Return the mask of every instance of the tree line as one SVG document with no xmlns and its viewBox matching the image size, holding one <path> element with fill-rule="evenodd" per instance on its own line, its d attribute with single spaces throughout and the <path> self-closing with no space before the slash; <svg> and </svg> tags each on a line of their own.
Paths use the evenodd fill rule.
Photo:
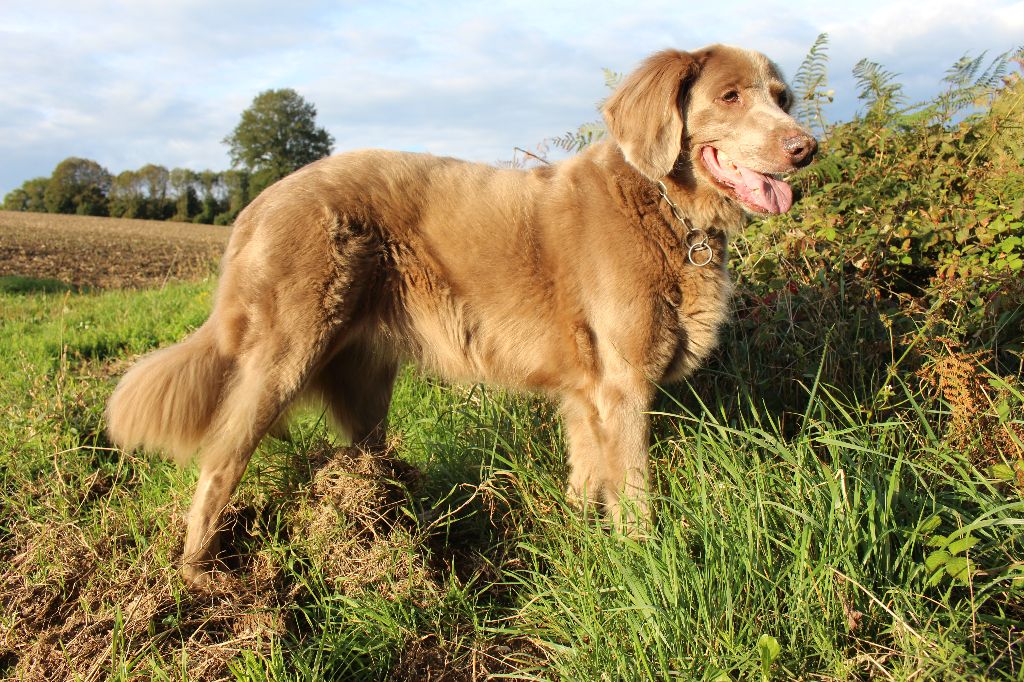
<svg viewBox="0 0 1024 682">
<path fill-rule="evenodd" d="M 242 114 L 239 125 L 222 141 L 229 146 L 232 168 L 225 171 L 201 171 L 150 164 L 114 175 L 94 160 L 70 157 L 60 162 L 50 176 L 30 179 L 4 197 L 4 210 L 43 212 L 230 225 L 240 211 L 267 186 L 303 166 L 331 153 L 334 140 L 326 130 L 316 126 L 316 108 L 291 89 L 262 91 Z"/>
</svg>

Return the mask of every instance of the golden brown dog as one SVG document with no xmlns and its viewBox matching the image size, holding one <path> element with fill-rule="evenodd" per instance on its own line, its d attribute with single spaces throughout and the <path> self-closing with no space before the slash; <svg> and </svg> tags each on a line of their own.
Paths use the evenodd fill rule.
<svg viewBox="0 0 1024 682">
<path fill-rule="evenodd" d="M 109 432 L 120 447 L 161 449 L 181 462 L 198 455 L 200 476 L 190 513 L 183 559 L 183 576 L 195 583 L 209 579 L 220 515 L 260 440 L 297 397 L 310 394 L 322 400 L 336 424 L 361 447 L 382 448 L 395 370 L 407 358 L 453 380 L 482 381 L 546 393 L 559 403 L 568 437 L 569 491 L 582 502 L 602 503 L 612 519 L 629 524 L 646 513 L 649 406 L 657 384 L 686 376 L 712 350 L 730 298 L 725 236 L 748 212 L 780 213 L 792 205 L 791 188 L 777 177 L 810 161 L 816 141 L 787 114 L 791 96 L 776 67 L 761 54 L 718 45 L 690 53 L 668 50 L 654 54 L 631 73 L 603 107 L 609 138 L 558 165 L 511 171 L 429 155 L 370 150 L 342 154 L 313 163 L 267 189 L 238 216 L 225 256 L 214 308 L 207 322 L 183 342 L 145 357 L 125 375 L 108 403 Z"/>
</svg>

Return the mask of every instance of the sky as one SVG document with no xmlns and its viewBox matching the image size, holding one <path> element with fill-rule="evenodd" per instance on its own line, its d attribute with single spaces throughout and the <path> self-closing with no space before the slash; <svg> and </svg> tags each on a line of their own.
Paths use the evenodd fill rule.
<svg viewBox="0 0 1024 682">
<path fill-rule="evenodd" d="M 963 55 L 996 54 L 1024 45 L 1024 0 L 860 0 L 857 11 L 813 0 L 719 0 L 711 2 L 510 0 L 409 2 L 202 0 L 3 0 L 0 12 L 0 196 L 32 177 L 48 176 L 64 157 L 93 158 L 114 174 L 150 163 L 171 167 L 223 170 L 230 166 L 225 139 L 259 91 L 290 87 L 318 108 L 317 122 L 335 138 L 335 151 L 373 147 L 429 152 L 491 163 L 512 159 L 514 146 L 534 149 L 539 142 L 598 118 L 595 105 L 607 95 L 602 68 L 627 73 L 648 53 L 667 47 L 694 49 L 717 42 L 763 51 L 791 77 L 819 33 L 829 33 L 830 83 L 836 98 L 825 114 L 832 121 L 849 120 L 860 108 L 851 71 L 857 60 L 866 57 L 897 73 L 910 100 L 924 100 L 939 91 L 944 72 Z"/>
</svg>

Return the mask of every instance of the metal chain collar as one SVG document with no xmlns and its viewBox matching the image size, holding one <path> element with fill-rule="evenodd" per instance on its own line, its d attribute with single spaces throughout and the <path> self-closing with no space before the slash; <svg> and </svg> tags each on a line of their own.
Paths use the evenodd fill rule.
<svg viewBox="0 0 1024 682">
<path fill-rule="evenodd" d="M 669 198 L 665 184 L 659 180 L 657 184 L 661 197 L 668 204 L 673 215 L 683 226 L 685 231 L 683 238 L 685 244 L 688 248 L 687 257 L 690 263 L 698 267 L 704 267 L 714 260 L 714 252 L 709 243 L 710 237 L 704 229 L 694 227 L 688 218 L 683 215 L 681 209 Z"/>
</svg>

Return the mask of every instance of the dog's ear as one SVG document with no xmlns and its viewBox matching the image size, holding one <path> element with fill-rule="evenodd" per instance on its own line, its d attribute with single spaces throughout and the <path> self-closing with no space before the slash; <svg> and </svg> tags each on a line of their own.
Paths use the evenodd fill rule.
<svg viewBox="0 0 1024 682">
<path fill-rule="evenodd" d="M 699 72 L 700 65 L 696 57 L 688 53 L 675 50 L 664 50 L 649 57 L 620 85 L 603 106 L 603 115 L 610 133 L 617 142 L 627 161 L 649 179 L 658 180 L 670 173 L 680 153 L 684 126 L 681 108 L 686 88 Z"/>
</svg>

